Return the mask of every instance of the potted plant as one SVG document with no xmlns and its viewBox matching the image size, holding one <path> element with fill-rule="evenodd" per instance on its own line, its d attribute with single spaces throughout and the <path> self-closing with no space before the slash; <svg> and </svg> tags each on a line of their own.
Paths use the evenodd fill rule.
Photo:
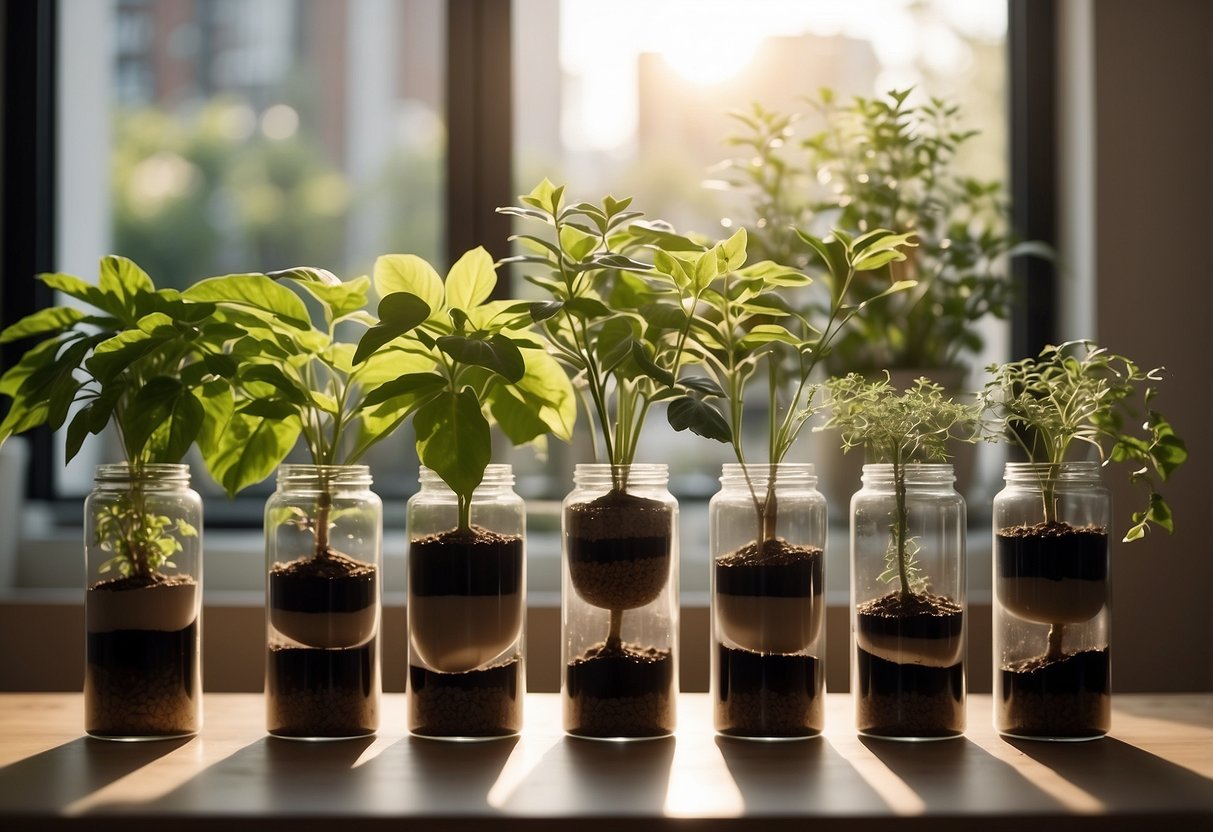
<svg viewBox="0 0 1213 832">
<path fill-rule="evenodd" d="M 0 378 L 0 393 L 13 400 L 0 428 L 0 440 L 43 424 L 56 430 L 66 426 L 66 459 L 74 458 L 87 436 L 113 427 L 124 461 L 98 466 L 96 485 L 85 506 L 86 624 L 85 722 L 88 734 L 109 739 L 154 739 L 195 734 L 201 726 L 200 614 L 202 501 L 189 487 L 189 470 L 180 461 L 197 436 L 208 428 L 207 402 L 227 385 L 222 379 L 231 369 L 223 347 L 238 335 L 214 321 L 212 304 L 191 302 L 174 290 L 156 289 L 149 276 L 130 260 L 110 255 L 102 259 L 96 286 L 67 274 L 41 274 L 44 284 L 90 307 L 56 306 L 34 313 L 0 333 L 2 344 L 33 336 L 41 340 Z"/>
<path fill-rule="evenodd" d="M 676 333 L 648 326 L 641 309 L 655 297 L 648 279 L 656 267 L 637 259 L 663 234 L 663 228 L 642 226 L 628 199 L 565 205 L 563 189 L 545 180 L 521 199 L 525 205 L 498 210 L 546 225 L 549 236 L 519 235 L 528 252 L 510 260 L 539 270 L 526 276 L 553 299 L 532 304 L 531 311 L 555 358 L 572 373 L 589 417 L 595 449 L 606 462 L 576 467 L 574 490 L 563 503 L 563 634 L 565 665 L 563 689 L 565 731 L 578 736 L 627 739 L 669 735 L 675 726 L 677 611 L 677 503 L 667 490 L 667 466 L 635 464 L 638 439 L 652 404 L 679 393 L 679 374 L 686 355 L 688 321 Z"/>
<path fill-rule="evenodd" d="M 946 396 L 941 386 L 921 377 L 906 391 L 899 391 L 886 379 L 870 382 L 857 373 L 829 381 L 833 411 L 825 427 L 839 429 L 844 449 L 864 447 L 872 461 L 863 467 L 863 486 L 851 501 L 852 614 L 853 644 L 852 685 L 855 692 L 857 728 L 862 735 L 890 739 L 943 739 L 963 734 L 965 722 L 965 500 L 954 489 L 952 467 L 946 463 L 948 439 L 975 437 L 979 422 L 978 406 L 958 404 Z"/>
<path fill-rule="evenodd" d="M 1146 507 L 1134 514 L 1124 541 L 1140 540 L 1151 526 L 1173 531 L 1171 510 L 1156 489 L 1155 478 L 1164 482 L 1188 456 L 1183 442 L 1152 404 L 1162 369 L 1145 371 L 1133 362 L 1085 340 L 1045 347 L 1037 357 L 990 367 L 991 377 L 982 394 L 982 404 L 1028 461 L 1007 463 L 1005 488 L 994 500 L 995 678 L 995 725 L 1001 733 L 1024 738 L 1091 739 L 1105 735 L 1110 726 L 1108 543 L 1111 520 L 1110 498 L 1101 481 L 1100 462 L 1084 460 L 1078 451 L 1094 452 L 1102 462 L 1130 463 L 1130 479 L 1148 488 Z M 1143 424 L 1133 414 L 1139 395 L 1148 413 Z"/>
<path fill-rule="evenodd" d="M 428 312 L 421 303 L 402 298 L 380 304 L 378 321 L 364 310 L 371 279 L 363 276 L 346 282 L 321 269 L 299 268 L 272 274 L 231 275 L 202 281 L 189 289 L 186 296 L 215 304 L 217 318 L 246 334 L 233 353 L 232 389 L 210 401 L 214 429 L 199 438 L 203 459 L 214 477 L 232 494 L 278 469 L 278 488 L 265 507 L 267 643 L 266 694 L 268 733 L 298 739 L 336 739 L 374 734 L 379 723 L 382 506 L 372 490 L 369 467 L 358 463 L 370 448 L 387 437 L 408 416 L 405 405 L 367 402 L 369 392 L 408 367 L 408 355 L 391 353 L 385 329 L 397 335 L 421 323 Z M 279 465 L 301 437 L 311 463 Z M 358 345 L 341 340 L 337 328 L 350 325 L 364 328 Z M 310 297 L 324 323 L 315 323 L 302 296 Z"/>
<path fill-rule="evenodd" d="M 850 287 L 856 276 L 902 256 L 908 238 L 878 230 L 854 240 L 841 231 L 826 241 L 798 231 L 803 242 L 821 253 L 836 286 L 827 320 L 817 329 L 778 292 L 807 286 L 808 276 L 767 261 L 743 267 L 747 235 L 744 229 L 718 247 L 688 254 L 657 254 L 674 262 L 666 268 L 674 301 L 644 312 L 653 325 L 695 311 L 690 321 L 690 349 L 708 378 L 683 380 L 691 392 L 670 402 L 670 423 L 731 444 L 738 464 L 725 466 L 721 489 L 710 506 L 713 630 L 712 685 L 717 731 L 734 736 L 773 738 L 814 736 L 823 730 L 823 665 L 825 502 L 818 491 L 812 465 L 784 462 L 802 429 L 814 413 L 817 385 L 810 382 L 815 368 L 850 321 L 873 300 L 911 288 L 909 283 L 886 286 L 877 295 L 852 304 Z M 768 417 L 766 434 L 767 463 L 748 464 L 744 439 L 745 393 L 753 376 L 765 368 Z"/>
<path fill-rule="evenodd" d="M 522 694 L 525 690 L 524 642 L 525 602 L 525 507 L 513 489 L 510 465 L 491 465 L 490 423 L 495 422 L 515 445 L 544 440 L 548 434 L 570 440 L 576 402 L 567 376 L 530 331 L 529 307 L 490 298 L 497 282 L 493 261 L 483 248 L 476 248 L 453 265 L 444 282 L 427 262 L 409 254 L 380 257 L 375 265 L 375 284 L 384 305 L 400 302 L 426 307 L 426 317 L 402 339 L 394 328 L 382 333 L 396 338 L 396 350 L 427 366 L 383 383 L 368 395 L 367 404 L 403 405 L 411 415 L 421 464 L 421 491 L 410 499 L 408 509 L 408 629 L 409 633 L 408 726 L 415 735 L 446 738 L 484 738 L 516 734 L 522 726 Z"/>
<path fill-rule="evenodd" d="M 888 264 L 889 275 L 878 269 L 858 276 L 855 287 L 860 296 L 873 295 L 892 280 L 913 280 L 915 287 L 871 309 L 838 338 L 825 366 L 832 377 L 855 371 L 875 380 L 888 369 L 897 388 L 908 386 L 916 376 L 930 377 L 954 396 L 962 391 L 968 362 L 984 346 L 979 324 L 988 317 L 1007 318 L 1014 289 L 1005 268 L 1008 257 L 1031 254 L 1049 256 L 1045 246 L 1019 241 L 1009 229 L 1008 207 L 1001 183 L 968 177 L 957 170 L 957 154 L 979 131 L 964 129 L 962 108 L 949 100 L 933 97 L 920 104 L 911 103 L 913 90 L 893 90 L 882 96 L 842 101 L 828 88 L 810 102 L 820 129 L 805 135 L 803 113 L 781 113 L 756 105 L 748 112 L 734 114 L 742 131 L 727 141 L 744 149 L 740 156 L 725 163 L 726 179 L 750 197 L 748 227 L 752 252 L 802 269 L 809 263 L 790 228 L 839 227 L 857 235 L 879 228 L 915 235 L 918 246 L 903 259 Z M 820 449 L 819 461 L 828 467 L 827 497 L 843 499 L 858 480 L 858 455 L 853 465 L 831 455 L 829 445 Z M 952 448 L 962 491 L 967 490 L 973 447 L 961 443 Z"/>
</svg>

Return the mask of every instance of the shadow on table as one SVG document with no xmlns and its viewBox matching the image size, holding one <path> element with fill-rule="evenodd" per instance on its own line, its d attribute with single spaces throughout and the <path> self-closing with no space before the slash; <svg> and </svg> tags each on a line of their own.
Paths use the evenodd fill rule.
<svg viewBox="0 0 1213 832">
<path fill-rule="evenodd" d="M 676 740 L 672 737 L 632 742 L 597 741 L 566 736 L 546 751 L 499 808 L 503 810 L 542 815 L 568 813 L 604 817 L 637 815 L 660 816 L 665 806 Z"/>
<path fill-rule="evenodd" d="M 1042 813 L 1064 811 L 1063 805 L 1012 767 L 965 738 L 928 742 L 902 742 L 861 737 L 860 742 L 923 801 L 927 813 L 998 815 L 1022 813 Z"/>
<path fill-rule="evenodd" d="M 806 812 L 816 815 L 851 814 L 861 810 L 865 815 L 883 804 L 881 797 L 840 753 L 822 737 L 792 742 L 758 742 L 718 736 L 715 742 L 750 814 L 763 815 L 764 806 L 786 808 L 790 813 Z"/>
<path fill-rule="evenodd" d="M 60 810 L 155 761 L 190 742 L 192 738 L 138 742 L 116 742 L 82 737 L 0 768 L 0 812 L 15 811 L 37 813 Z"/>
<path fill-rule="evenodd" d="M 1040 764 L 1052 770 L 1101 802 L 1108 811 L 1152 811 L 1196 813 L 1208 824 L 1213 825 L 1213 781 L 1116 738 L 1106 737 L 1099 740 L 1080 743 L 1060 743 L 1010 739 L 1005 741 Z"/>
<path fill-rule="evenodd" d="M 391 756 L 383 763 L 390 763 L 397 754 L 402 758 L 401 787 L 412 790 L 434 814 L 463 814 L 488 809 L 487 797 L 519 742 L 518 736 L 483 741 L 465 742 L 437 740 L 410 736 L 386 751 Z"/>
</svg>

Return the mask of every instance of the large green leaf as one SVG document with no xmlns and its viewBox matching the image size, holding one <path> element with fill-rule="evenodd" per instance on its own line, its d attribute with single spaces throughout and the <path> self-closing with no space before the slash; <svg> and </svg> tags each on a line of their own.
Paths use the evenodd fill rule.
<svg viewBox="0 0 1213 832">
<path fill-rule="evenodd" d="M 196 283 L 184 292 L 184 296 L 192 300 L 234 304 L 252 312 L 269 323 L 279 322 L 296 330 L 311 330 L 311 324 L 306 305 L 301 298 L 287 287 L 262 274 L 241 274 L 209 278 Z"/>
<path fill-rule="evenodd" d="M 39 279 L 50 288 L 105 311 L 115 315 L 121 315 L 123 311 L 121 304 L 117 299 L 105 295 L 97 286 L 90 284 L 76 276 L 60 273 L 45 273 L 39 275 Z"/>
<path fill-rule="evenodd" d="M 365 332 L 359 342 L 354 357 L 354 364 L 359 364 L 366 360 L 382 346 L 411 331 L 429 318 L 432 310 L 431 306 L 414 293 L 404 291 L 390 293 L 382 298 L 378 310 L 380 323 Z"/>
<path fill-rule="evenodd" d="M 668 406 L 667 417 L 670 425 L 677 431 L 689 429 L 695 434 L 724 443 L 729 443 L 732 439 L 732 432 L 727 422 L 718 410 L 700 399 L 689 397 L 681 397 L 671 401 Z"/>
<path fill-rule="evenodd" d="M 392 293 L 405 292 L 414 295 L 425 303 L 430 310 L 430 317 L 437 317 L 445 308 L 445 293 L 442 280 L 430 264 L 418 256 L 409 254 L 381 255 L 375 262 L 373 273 L 374 286 L 380 297 L 385 298 Z"/>
<path fill-rule="evenodd" d="M 420 372 L 405 374 L 395 379 L 386 382 L 367 392 L 362 402 L 362 408 L 371 408 L 387 402 L 406 397 L 412 399 L 434 393 L 447 384 L 447 379 L 438 373 Z"/>
<path fill-rule="evenodd" d="M 526 364 L 526 373 L 514 387 L 530 401 L 539 404 L 537 413 L 554 435 L 565 441 L 571 441 L 577 412 L 577 399 L 569 378 L 558 361 L 545 351 L 528 350 L 523 353 Z"/>
<path fill-rule="evenodd" d="M 138 456 L 147 445 L 149 458 L 154 461 L 175 463 L 180 460 L 198 435 L 204 419 L 203 405 L 178 379 L 159 376 L 152 379 L 135 394 L 127 410 L 124 439 L 130 451 Z"/>
<path fill-rule="evenodd" d="M 535 400 L 526 398 L 508 385 L 498 384 L 493 385 L 487 397 L 490 411 L 497 425 L 514 446 L 519 446 L 533 441 L 549 432 L 549 427 L 540 414 L 539 409 L 541 405 Z"/>
<path fill-rule="evenodd" d="M 346 282 L 340 281 L 328 271 L 305 268 L 296 268 L 284 273 L 273 273 L 279 279 L 287 279 L 294 283 L 318 301 L 324 310 L 326 322 L 330 325 L 335 321 L 363 308 L 366 304 L 370 283 L 370 277 L 362 276 Z"/>
<path fill-rule="evenodd" d="M 149 276 L 141 268 L 128 258 L 114 255 L 102 257 L 100 268 L 99 287 L 102 292 L 121 299 L 123 307 L 132 318 L 138 310 L 136 299 L 141 294 L 154 292 L 155 288 Z"/>
<path fill-rule="evenodd" d="M 457 335 L 444 336 L 437 339 L 439 349 L 459 363 L 479 366 L 494 371 L 512 383 L 520 380 L 525 372 L 525 362 L 518 346 L 509 338 L 500 334 L 495 334 L 485 338 L 480 338 Z"/>
<path fill-rule="evenodd" d="M 8 343 L 32 336 L 60 332 L 67 329 L 87 317 L 86 312 L 70 307 L 48 307 L 23 318 L 0 333 L 0 344 Z"/>
<path fill-rule="evenodd" d="M 484 471 L 491 459 L 491 439 L 489 425 L 474 394 L 469 389 L 458 393 L 444 392 L 417 410 L 413 420 L 420 460 L 424 465 L 437 473 L 456 494 L 469 499 L 482 480 Z"/>
<path fill-rule="evenodd" d="M 464 254 L 451 268 L 446 278 L 445 291 L 447 305 L 467 311 L 471 310 L 489 298 L 496 285 L 497 279 L 492 258 L 483 247 L 479 246 Z"/>
<path fill-rule="evenodd" d="M 208 429 L 199 434 L 199 447 L 208 470 L 214 479 L 222 485 L 229 497 L 268 477 L 294 447 L 300 432 L 300 425 L 297 418 L 283 419 L 271 419 L 235 412 L 231 400 L 218 395 L 203 399 L 203 405 L 207 412 Z"/>
</svg>

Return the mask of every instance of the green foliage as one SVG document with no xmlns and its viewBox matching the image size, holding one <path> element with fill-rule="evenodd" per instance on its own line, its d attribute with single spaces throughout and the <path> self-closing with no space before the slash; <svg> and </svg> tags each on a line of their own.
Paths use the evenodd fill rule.
<svg viewBox="0 0 1213 832">
<path fill-rule="evenodd" d="M 734 113 L 742 132 L 726 140 L 743 151 L 727 164 L 731 183 L 749 196 L 751 248 L 758 256 L 802 268 L 808 265 L 792 230 L 829 224 L 860 236 L 879 227 L 916 236 L 919 248 L 884 268 L 865 271 L 855 289 L 870 296 L 892 281 L 912 280 L 916 287 L 870 310 L 839 337 L 828 363 L 832 372 L 956 366 L 983 345 L 975 324 L 987 315 L 1006 318 L 1013 289 L 1004 271 L 1007 255 L 1045 252 L 1044 247 L 1019 244 L 1007 229 L 1007 207 L 1000 184 L 963 177 L 953 169 L 956 153 L 976 132 L 961 130 L 959 107 L 935 97 L 919 107 L 906 104 L 911 90 L 892 91 L 882 98 L 856 98 L 844 105 L 826 88 L 812 104 L 824 123 L 822 129 L 797 142 L 802 116 L 775 112 L 755 104 L 748 113 Z"/>
<path fill-rule="evenodd" d="M 443 281 L 428 263 L 412 255 L 388 255 L 376 260 L 374 284 L 382 299 L 379 307 L 380 323 L 364 335 L 354 358 L 357 367 L 380 358 L 407 371 L 385 378 L 368 394 L 363 406 L 412 416 L 421 463 L 437 473 L 459 498 L 459 527 L 469 528 L 471 499 L 491 459 L 490 422 L 495 422 L 515 445 L 543 441 L 549 433 L 569 441 L 575 416 L 575 399 L 567 376 L 528 328 L 531 322 L 530 306 L 490 299 L 498 281 L 492 259 L 482 247 L 463 254 Z"/>
<path fill-rule="evenodd" d="M 870 462 L 892 464 L 896 505 L 886 555 L 886 570 L 879 578 L 887 583 L 898 578 L 902 595 L 907 596 L 918 590 L 925 581 L 917 562 L 919 543 L 908 535 L 909 519 L 906 492 L 906 465 L 915 462 L 943 462 L 948 458 L 947 445 L 949 439 L 976 440 L 980 429 L 980 409 L 978 405 L 963 405 L 945 396 L 942 387 L 924 378 L 917 379 L 912 387 L 902 392 L 895 389 L 887 377 L 871 382 L 855 372 L 844 377 L 831 379 L 827 384 L 832 399 L 832 414 L 824 427 L 841 431 L 844 450 L 860 447 L 866 448 Z"/>
<path fill-rule="evenodd" d="M 1151 524 L 1173 532 L 1173 518 L 1169 507 L 1155 488 L 1154 476 L 1164 482 L 1187 458 L 1186 446 L 1160 412 L 1150 407 L 1163 373 L 1161 368 L 1144 371 L 1127 357 L 1112 354 L 1088 340 L 1046 346 L 1037 357 L 988 367 L 992 377 L 981 394 L 982 405 L 996 420 L 996 426 L 1019 445 L 1030 461 L 1049 464 L 1041 482 L 1046 522 L 1056 521 L 1055 487 L 1061 466 L 1079 446 L 1094 450 L 1104 462 L 1127 462 L 1136 467 L 1130 473 L 1130 480 L 1148 489 L 1147 508 L 1132 515 L 1133 525 L 1123 539 L 1127 542 L 1143 537 Z M 1138 423 L 1134 405 L 1139 394 L 1147 414 L 1144 423 Z"/>
<path fill-rule="evenodd" d="M 631 200 L 605 197 L 600 204 L 565 204 L 564 186 L 555 186 L 545 179 L 521 200 L 523 205 L 498 210 L 547 226 L 546 236 L 525 234 L 516 237 L 527 253 L 505 261 L 525 264 L 530 271 L 526 278 L 546 291 L 553 300 L 530 304 L 529 313 L 547 340 L 556 359 L 573 374 L 595 433 L 595 448 L 616 468 L 632 463 L 640 434 L 651 404 L 662 399 L 676 399 L 688 391 L 680 380 L 692 319 L 685 304 L 704 290 L 724 249 L 703 253 L 703 247 L 659 224 L 641 223 L 641 213 L 629 210 Z M 686 411 L 695 405 L 682 403 L 674 411 L 695 418 Z M 677 255 L 683 252 L 698 252 L 694 257 Z M 651 256 L 653 263 L 637 258 Z"/>
<path fill-rule="evenodd" d="M 206 402 L 230 368 L 223 351 L 239 335 L 216 321 L 214 304 L 193 301 L 170 289 L 156 289 L 150 277 L 131 260 L 110 255 L 101 260 L 98 283 L 93 285 L 68 274 L 44 274 L 40 280 L 91 309 L 68 306 L 45 308 L 17 322 L 0 334 L 0 344 L 33 337 L 41 340 L 0 377 L 0 394 L 11 399 L 10 410 L 0 426 L 0 444 L 10 436 L 44 424 L 56 431 L 66 425 L 66 459 L 73 459 L 87 437 L 113 425 L 136 483 L 147 464 L 179 462 L 195 439 L 214 429 Z M 108 566 L 124 574 L 152 575 L 180 545 L 169 529 L 170 519 L 147 512 L 137 484 L 126 502 L 96 518 L 101 548 L 114 553 Z M 185 528 L 176 528 L 177 534 L 190 534 Z"/>
</svg>

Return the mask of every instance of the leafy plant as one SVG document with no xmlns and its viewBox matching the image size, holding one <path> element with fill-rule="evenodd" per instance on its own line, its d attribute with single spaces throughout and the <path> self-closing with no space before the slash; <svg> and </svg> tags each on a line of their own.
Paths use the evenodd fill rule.
<svg viewBox="0 0 1213 832">
<path fill-rule="evenodd" d="M 645 226 L 638 221 L 643 214 L 629 209 L 631 200 L 605 197 L 599 206 L 587 202 L 565 205 L 564 186 L 557 187 L 545 179 L 528 194 L 520 197 L 525 206 L 500 208 L 500 212 L 543 223 L 551 230 L 548 238 L 526 234 L 515 237 L 529 252 L 503 261 L 542 267 L 539 274 L 527 274 L 527 279 L 549 293 L 553 299 L 526 306 L 558 359 L 572 374 L 590 420 L 595 449 L 612 465 L 615 490 L 626 489 L 626 468 L 634 459 L 641 431 L 652 403 L 686 393 L 678 377 L 686 359 L 691 316 L 666 304 L 652 307 L 652 311 L 671 314 L 651 324 L 644 311 L 662 300 L 663 290 L 656 289 L 650 280 L 664 269 L 680 268 L 675 261 L 658 254 L 654 265 L 635 258 L 659 245 L 683 246 L 687 242 L 660 225 Z M 717 253 L 708 258 L 713 270 Z"/>
<path fill-rule="evenodd" d="M 727 180 L 750 195 L 752 249 L 761 256 L 802 268 L 808 264 L 790 228 L 809 228 L 827 223 L 860 236 L 879 227 L 917 236 L 919 247 L 890 265 L 892 281 L 913 280 L 916 287 L 872 309 L 839 338 L 828 364 L 832 372 L 958 366 L 983 345 L 975 324 L 988 315 L 1006 318 L 1013 287 L 1005 273 L 1005 257 L 1029 253 L 1046 254 L 1045 247 L 1019 243 L 1007 228 L 1007 207 L 1000 183 L 962 176 L 954 170 L 956 154 L 977 132 L 960 128 L 960 107 L 936 97 L 917 107 L 907 103 L 911 90 L 894 90 L 879 98 L 856 97 L 848 104 L 840 104 L 831 90 L 823 89 L 812 105 L 824 123 L 823 129 L 797 142 L 802 115 L 779 113 L 755 104 L 749 112 L 733 114 L 743 130 L 726 141 L 745 150 L 743 156 L 725 162 Z M 860 294 L 874 294 L 891 279 L 877 270 L 860 276 Z"/>
<path fill-rule="evenodd" d="M 944 462 L 947 458 L 947 443 L 950 438 L 974 439 L 979 431 L 980 410 L 978 406 L 960 404 L 946 397 L 942 387 L 924 378 L 917 379 L 913 387 L 899 393 L 887 378 L 868 382 L 861 374 L 851 373 L 844 377 L 832 379 L 827 383 L 832 398 L 832 415 L 823 427 L 840 429 L 844 450 L 863 446 L 873 462 L 891 464 L 894 483 L 895 507 L 885 571 L 879 578 L 886 583 L 898 580 L 901 598 L 909 598 L 924 581 L 916 559 L 918 544 L 909 536 L 908 509 L 906 491 L 906 465 L 916 462 Z"/>
<path fill-rule="evenodd" d="M 1127 462 L 1137 467 L 1130 472 L 1130 480 L 1149 489 L 1146 509 L 1132 513 L 1133 524 L 1123 539 L 1127 542 L 1143 537 L 1151 524 L 1173 533 L 1172 511 L 1157 490 L 1154 477 L 1163 482 L 1187 459 L 1186 446 L 1160 412 L 1150 406 L 1162 377 L 1162 368 L 1143 371 L 1136 363 L 1085 340 L 1047 346 L 1035 357 L 987 368 L 992 377 L 979 396 L 983 407 L 1031 462 L 1047 464 L 1040 474 L 1044 523 L 1057 523 L 1056 488 L 1062 465 L 1079 447 L 1093 448 L 1103 462 Z M 1137 418 L 1132 405 L 1140 392 L 1147 416 L 1139 431 L 1129 427 Z"/>
<path fill-rule="evenodd" d="M 798 230 L 794 233 L 826 262 L 832 287 L 829 313 L 819 329 L 812 324 L 809 313 L 797 310 L 780 292 L 808 286 L 809 276 L 766 260 L 744 267 L 747 235 L 743 229 L 721 246 L 690 258 L 672 255 L 676 268 L 669 268 L 686 308 L 695 309 L 690 328 L 690 351 L 709 378 L 683 381 L 696 405 L 675 409 L 682 399 L 672 402 L 669 414 L 671 425 L 730 443 L 738 463 L 747 463 L 743 439 L 744 395 L 753 375 L 765 364 L 768 413 L 767 458 L 771 468 L 766 494 L 760 497 L 750 482 L 758 523 L 757 544 L 774 539 L 778 513 L 775 492 L 775 467 L 785 459 L 807 421 L 819 408 L 813 403 L 818 387 L 809 380 L 847 325 L 874 301 L 912 288 L 910 281 L 883 286 L 876 294 L 855 299 L 853 289 L 857 276 L 905 257 L 904 249 L 913 246 L 908 237 L 879 229 L 855 239 L 839 230 L 827 241 Z M 723 400 L 724 415 L 707 402 L 711 397 Z M 686 299 L 688 285 L 697 288 L 690 300 Z M 706 267 L 700 264 L 716 251 L 717 255 Z"/>
<path fill-rule="evenodd" d="M 102 259 L 96 286 L 68 274 L 43 274 L 39 280 L 90 308 L 71 305 L 44 308 L 0 332 L 0 344 L 33 337 L 41 340 L 0 377 L 0 394 L 13 400 L 0 428 L 0 444 L 10 436 L 44 424 L 54 431 L 66 426 L 66 459 L 75 458 L 87 436 L 113 426 L 132 475 L 132 493 L 97 520 L 98 544 L 114 556 L 103 568 L 151 581 L 173 552 L 181 550 L 180 536 L 195 536 L 198 530 L 147 511 L 141 483 L 148 465 L 179 462 L 195 439 L 209 428 L 207 403 L 233 369 L 224 347 L 241 335 L 214 318 L 214 304 L 194 301 L 171 289 L 156 289 L 150 277 L 131 260 L 111 255 Z"/>
<path fill-rule="evenodd" d="M 527 330 L 531 323 L 529 304 L 521 309 L 515 302 L 490 299 L 497 282 L 493 261 L 482 247 L 466 253 L 451 269 L 444 282 L 427 262 L 413 255 L 390 255 L 377 259 L 374 275 L 376 289 L 383 298 L 379 306 L 382 323 L 364 335 L 354 360 L 359 365 L 382 353 L 394 365 L 409 369 L 368 392 L 365 407 L 387 407 L 412 416 L 421 462 L 439 475 L 458 497 L 459 530 L 470 529 L 471 499 L 491 458 L 490 420 L 497 424 L 514 445 L 543 441 L 548 433 L 570 441 L 577 406 L 570 382 L 560 366 L 542 349 L 542 342 Z M 386 353 L 374 352 L 387 343 Z"/>
</svg>

